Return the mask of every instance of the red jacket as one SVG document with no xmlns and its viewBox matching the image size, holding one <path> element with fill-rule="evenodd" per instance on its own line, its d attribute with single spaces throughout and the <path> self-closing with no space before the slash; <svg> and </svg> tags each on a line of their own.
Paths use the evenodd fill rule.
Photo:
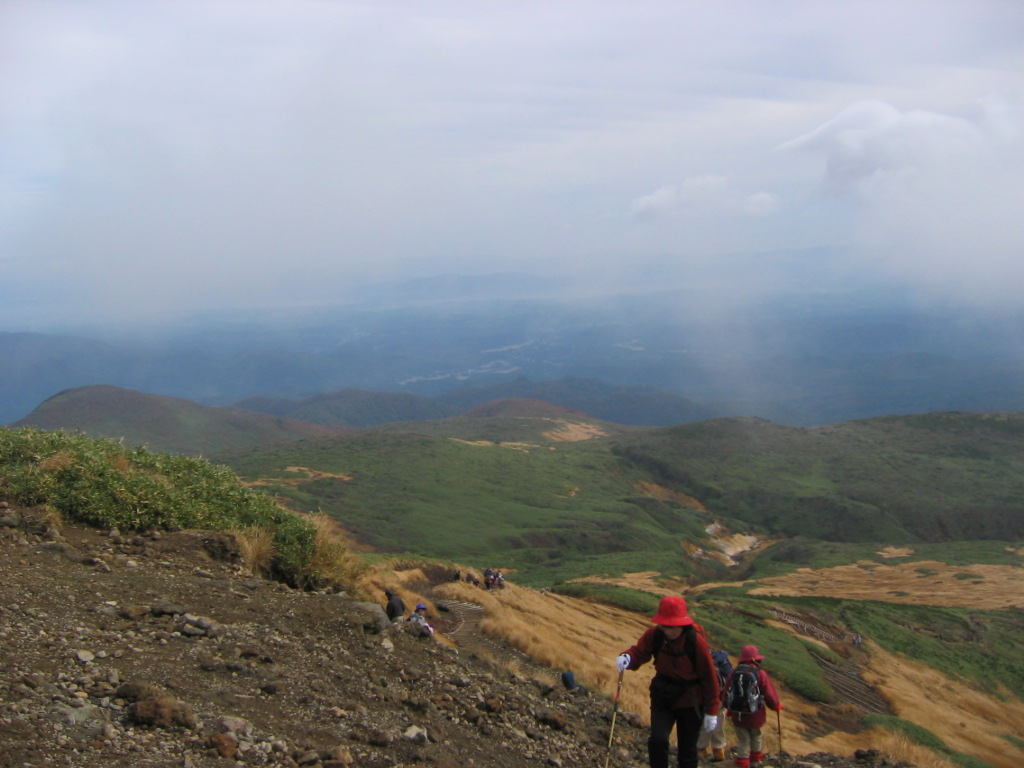
<svg viewBox="0 0 1024 768">
<path fill-rule="evenodd" d="M 780 701 L 776 690 L 766 671 L 757 666 L 757 673 L 758 684 L 762 697 L 764 706 L 760 707 L 755 713 L 744 713 L 728 712 L 729 716 L 735 726 L 739 728 L 750 729 L 758 729 L 765 725 L 767 718 L 766 709 L 780 710 Z M 733 669 L 726 682 L 722 695 L 726 696 L 730 688 L 733 677 L 737 672 Z M 752 665 L 750 661 L 742 663 Z"/>
<path fill-rule="evenodd" d="M 680 708 L 702 706 L 706 715 L 717 715 L 721 707 L 721 696 L 717 672 L 702 628 L 694 623 L 696 670 L 684 649 L 686 630 L 675 640 L 665 639 L 654 661 L 656 674 L 679 680 L 694 681 L 674 706 Z M 625 651 L 630 657 L 629 669 L 635 670 L 651 659 L 654 648 L 654 637 L 658 627 L 651 627 L 641 636 L 635 645 Z"/>
</svg>

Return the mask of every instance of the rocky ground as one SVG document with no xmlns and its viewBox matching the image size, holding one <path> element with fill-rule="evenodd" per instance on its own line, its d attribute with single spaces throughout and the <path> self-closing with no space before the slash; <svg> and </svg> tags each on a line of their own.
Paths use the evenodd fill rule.
<svg viewBox="0 0 1024 768">
<path fill-rule="evenodd" d="M 232 538 L 219 533 L 179 531 L 138 535 L 56 524 L 43 512 L 0 505 L 0 768 L 155 766 L 170 768 L 241 766 L 410 766 L 518 768 L 522 766 L 645 766 L 645 731 L 632 714 L 617 713 L 612 751 L 607 748 L 613 706 L 607 698 L 526 679 L 493 660 L 389 625 L 380 606 L 341 595 L 303 592 L 250 576 L 239 563 Z M 820 755 L 771 757 L 768 764 L 879 767 L 889 763 L 870 750 L 849 758 Z"/>
</svg>

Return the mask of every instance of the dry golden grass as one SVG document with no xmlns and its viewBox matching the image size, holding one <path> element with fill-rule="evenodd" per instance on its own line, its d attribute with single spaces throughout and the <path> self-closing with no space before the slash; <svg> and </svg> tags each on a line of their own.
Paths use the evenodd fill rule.
<svg viewBox="0 0 1024 768">
<path fill-rule="evenodd" d="M 943 740 L 951 749 L 980 757 L 993 765 L 1002 768 L 1016 768 L 1021 762 L 1021 756 L 1000 734 L 1009 734 L 1024 740 L 1024 703 L 1005 691 L 1006 699 L 1002 700 L 950 679 L 933 669 L 908 658 L 891 654 L 869 643 L 871 663 L 864 677 L 884 692 L 898 716 L 927 728 Z"/>
<path fill-rule="evenodd" d="M 270 573 L 270 566 L 274 554 L 273 533 L 266 528 L 258 527 L 243 530 L 237 529 L 230 531 L 237 542 L 242 561 L 251 574 L 264 576 Z"/>
<path fill-rule="evenodd" d="M 334 519 L 323 513 L 306 515 L 315 527 L 314 549 L 310 565 L 310 569 L 318 586 L 336 588 L 351 588 L 359 583 L 364 567 L 361 560 L 354 552 L 351 540 L 341 526 Z"/>
<path fill-rule="evenodd" d="M 869 599 L 897 603 L 968 607 L 995 609 L 1024 608 L 1024 569 L 1018 567 L 982 564 L 960 567 L 933 561 L 923 561 L 886 565 L 864 562 L 825 569 L 803 568 L 786 575 L 758 580 L 758 586 L 749 591 L 755 595 L 787 595 L 840 597 L 846 599 Z"/>
<path fill-rule="evenodd" d="M 243 482 L 245 486 L 256 487 L 270 485 L 286 485 L 295 487 L 313 480 L 328 478 L 340 479 L 344 481 L 351 481 L 352 477 L 348 475 L 331 473 L 300 466 L 285 467 L 285 471 L 297 473 L 302 473 L 302 477 L 288 477 L 266 478 Z"/>
<path fill-rule="evenodd" d="M 74 455 L 70 451 L 64 450 L 55 452 L 55 453 L 39 462 L 38 467 L 41 472 L 56 472 L 73 467 L 76 462 Z"/>
<path fill-rule="evenodd" d="M 577 423 L 561 420 L 554 420 L 556 426 L 551 430 L 542 433 L 543 437 L 554 442 L 577 442 L 607 436 L 607 432 L 596 425 L 584 423 Z"/>
<path fill-rule="evenodd" d="M 955 763 L 938 755 L 930 749 L 920 746 L 904 735 L 891 732 L 883 728 L 876 728 L 858 735 L 862 742 L 870 744 L 884 754 L 890 757 L 892 762 L 905 762 L 921 768 L 957 768 Z"/>
</svg>

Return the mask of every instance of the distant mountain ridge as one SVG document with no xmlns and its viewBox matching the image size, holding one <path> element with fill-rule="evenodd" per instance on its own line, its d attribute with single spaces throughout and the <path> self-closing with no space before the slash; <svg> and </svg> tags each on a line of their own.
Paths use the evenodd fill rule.
<svg viewBox="0 0 1024 768">
<path fill-rule="evenodd" d="M 292 440 L 335 436 L 345 433 L 343 429 L 232 408 L 207 407 L 183 399 L 142 393 L 108 385 L 99 385 L 66 390 L 46 400 L 28 416 L 14 423 L 12 427 L 33 426 L 49 430 L 80 431 L 89 436 L 122 439 L 133 445 L 146 445 L 161 451 L 189 454 L 208 454 L 231 449 L 244 449 Z"/>
<path fill-rule="evenodd" d="M 208 407 L 180 398 L 145 393 L 108 385 L 96 385 L 63 391 L 43 402 L 29 415 L 10 426 L 35 426 L 45 429 L 79 431 L 92 437 L 106 437 L 173 453 L 206 454 L 264 446 L 278 442 L 329 437 L 370 429 L 382 431 L 413 431 L 431 435 L 498 441 L 518 440 L 555 441 L 581 439 L 628 432 L 631 428 L 602 421 L 575 409 L 534 399 L 512 398 L 488 401 L 461 414 L 456 407 L 413 395 L 349 390 L 299 401 L 254 398 L 229 408 Z"/>
<path fill-rule="evenodd" d="M 48 396 L 76 387 L 103 384 L 184 398 L 209 406 L 225 406 L 252 398 L 303 400 L 348 389 L 410 394 L 463 409 L 499 397 L 525 397 L 558 402 L 615 423 L 660 427 L 721 416 L 755 416 L 794 426 L 818 425 L 886 415 L 957 410 L 982 412 L 1024 410 L 1024 366 L 1020 353 L 1021 316 L 965 316 L 954 309 L 922 310 L 896 297 L 833 283 L 826 292 L 797 289 L 781 301 L 727 305 L 689 285 L 575 295 L 530 276 L 477 275 L 385 284 L 325 307 L 222 312 L 147 331 L 128 326 L 95 330 L 95 337 L 0 331 L 0 424 L 21 418 Z M 608 391 L 589 391 L 581 382 L 602 382 Z M 475 389 L 504 388 L 508 391 L 473 395 Z M 352 423 L 382 422 L 385 414 Z"/>
<path fill-rule="evenodd" d="M 370 427 L 391 422 L 436 419 L 458 415 L 462 411 L 459 407 L 438 402 L 432 399 L 406 393 L 374 392 L 361 389 L 349 388 L 333 393 L 325 393 L 299 400 L 290 400 L 282 398 L 250 398 L 237 402 L 234 407 L 330 426 Z"/>
</svg>

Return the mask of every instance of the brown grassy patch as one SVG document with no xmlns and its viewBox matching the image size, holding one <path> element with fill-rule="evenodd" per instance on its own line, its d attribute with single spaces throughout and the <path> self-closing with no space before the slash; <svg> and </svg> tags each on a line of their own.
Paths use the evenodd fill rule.
<svg viewBox="0 0 1024 768">
<path fill-rule="evenodd" d="M 562 420 L 555 420 L 556 427 L 551 430 L 542 433 L 543 437 L 554 442 L 572 442 L 588 440 L 607 436 L 607 432 L 596 425 L 584 423 L 575 423 Z"/>
<path fill-rule="evenodd" d="M 930 749 L 917 744 L 904 735 L 892 732 L 882 728 L 876 728 L 858 735 L 863 743 L 869 743 L 876 749 L 891 758 L 892 762 L 903 762 L 915 766 L 927 766 L 931 768 L 956 768 L 956 764 L 938 755 Z"/>
<path fill-rule="evenodd" d="M 663 501 L 673 501 L 687 507 L 697 509 L 703 511 L 707 511 L 705 506 L 698 500 L 686 494 L 666 488 L 655 483 L 647 481 L 640 481 L 633 486 L 644 495 L 648 497 Z"/>
<path fill-rule="evenodd" d="M 870 643 L 871 664 L 864 678 L 883 690 L 898 716 L 926 728 L 943 740 L 951 749 L 978 757 L 1000 768 L 1016 768 L 1020 763 L 1019 752 L 1015 756 L 1000 733 L 1011 733 L 1024 739 L 1024 702 L 1010 696 L 1003 701 L 963 684 L 951 680 L 935 670 L 911 659 L 891 654 Z"/>
<path fill-rule="evenodd" d="M 908 548 L 904 548 L 892 546 L 889 546 L 877 551 L 877 554 L 887 559 L 892 558 L 906 557 L 914 554 L 915 550 Z"/>
<path fill-rule="evenodd" d="M 867 599 L 898 603 L 984 608 L 989 609 L 1024 608 L 1024 569 L 1011 566 L 978 564 L 967 567 L 957 567 L 934 561 L 919 561 L 890 565 L 858 563 L 823 569 L 803 568 L 789 574 L 760 580 L 750 593 L 757 595 L 781 595 L 841 597 L 847 599 Z"/>
<path fill-rule="evenodd" d="M 579 578 L 573 581 L 584 583 L 592 583 L 609 584 L 646 592 L 656 595 L 673 594 L 683 593 L 686 589 L 685 582 L 664 577 L 659 571 L 626 573 L 619 577 L 603 577 L 595 576 Z"/>
<path fill-rule="evenodd" d="M 74 455 L 69 451 L 58 451 L 44 459 L 39 463 L 38 468 L 44 472 L 58 472 L 75 466 L 76 461 Z"/>
<path fill-rule="evenodd" d="M 272 485 L 284 485 L 295 487 L 310 481 L 326 478 L 340 479 L 347 482 L 353 479 L 350 475 L 338 473 L 331 473 L 300 466 L 285 467 L 286 472 L 302 473 L 303 477 L 287 477 L 265 478 L 246 482 L 242 484 L 252 487 Z"/>
<path fill-rule="evenodd" d="M 271 562 L 275 551 L 272 531 L 261 527 L 243 530 L 237 529 L 230 531 L 237 543 L 242 560 L 245 565 L 252 574 L 264 576 L 269 575 Z"/>
<path fill-rule="evenodd" d="M 315 528 L 314 552 L 309 566 L 319 587 L 353 589 L 357 590 L 364 567 L 360 559 L 353 552 L 350 540 L 337 522 L 324 513 L 317 513 L 308 516 Z"/>
<path fill-rule="evenodd" d="M 498 442 L 482 440 L 477 441 L 473 441 L 456 438 L 449 438 L 456 442 L 468 445 L 488 447 L 497 447 L 521 451 L 522 452 L 528 452 L 532 449 L 540 448 L 540 445 L 522 442 Z"/>
</svg>

